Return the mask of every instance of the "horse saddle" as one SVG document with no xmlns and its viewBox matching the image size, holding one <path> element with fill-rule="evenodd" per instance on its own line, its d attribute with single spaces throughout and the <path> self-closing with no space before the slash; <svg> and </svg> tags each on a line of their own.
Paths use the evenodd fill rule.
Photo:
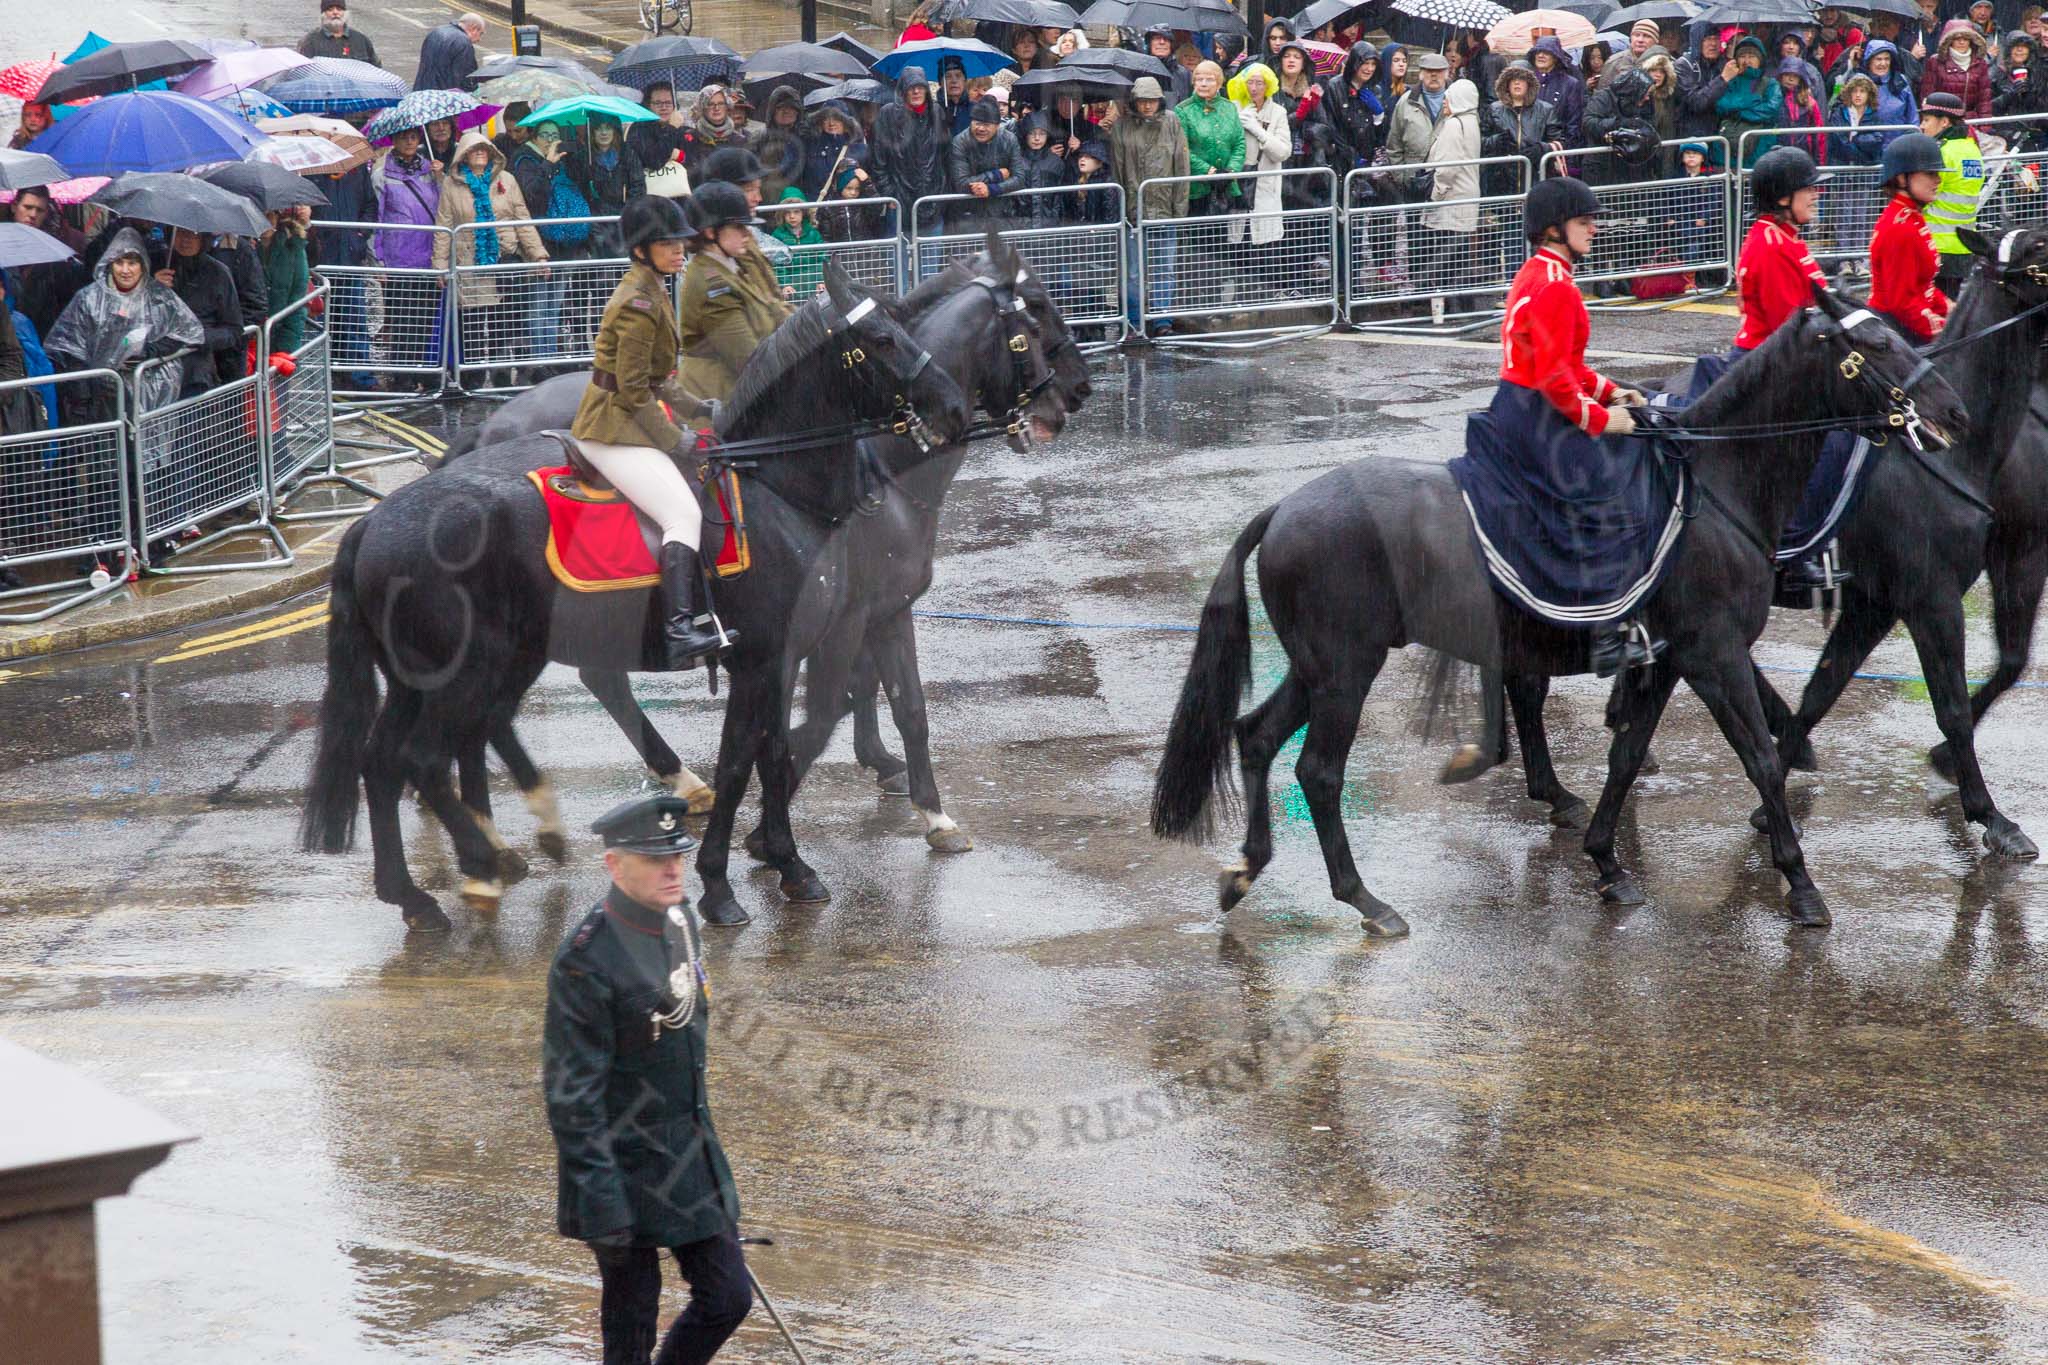
<svg viewBox="0 0 2048 1365">
<path fill-rule="evenodd" d="M 542 432 L 561 446 L 566 464 L 528 472 L 546 506 L 550 522 L 546 559 L 558 582 L 577 593 L 648 587 L 658 582 L 659 528 L 613 488 L 592 465 L 571 433 L 553 429 Z M 711 568 L 721 579 L 736 576 L 752 566 L 742 495 L 736 472 L 704 462 L 687 481 L 707 523 L 723 531 Z M 706 449 L 708 440 L 700 435 L 698 449 Z"/>
</svg>

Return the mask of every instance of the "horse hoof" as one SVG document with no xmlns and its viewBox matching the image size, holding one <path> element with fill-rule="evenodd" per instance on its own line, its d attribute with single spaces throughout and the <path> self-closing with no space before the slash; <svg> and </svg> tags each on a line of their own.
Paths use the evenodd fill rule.
<svg viewBox="0 0 2048 1365">
<path fill-rule="evenodd" d="M 765 864 L 771 861 L 766 848 L 766 839 L 761 829 L 757 827 L 748 834 L 743 842 L 744 852 L 756 863 Z"/>
<path fill-rule="evenodd" d="M 1951 785 L 1959 785 L 1959 778 L 1951 746 L 1944 740 L 1929 751 L 1929 761 L 1936 774 Z"/>
<path fill-rule="evenodd" d="M 796 874 L 785 874 L 780 885 L 781 894 L 791 903 L 800 905 L 823 904 L 830 900 L 829 889 L 815 872 L 806 869 Z"/>
<path fill-rule="evenodd" d="M 565 864 L 567 860 L 568 847 L 565 835 L 561 831 L 545 830 L 537 834 L 535 842 L 540 852 L 559 866 Z"/>
<path fill-rule="evenodd" d="M 1555 827 L 1582 831 L 1590 826 L 1590 808 L 1582 798 L 1572 795 L 1553 803 L 1549 817 L 1550 823 Z"/>
<path fill-rule="evenodd" d="M 1598 889 L 1601 899 L 1607 904 L 1623 908 L 1637 907 L 1647 904 L 1649 900 L 1630 873 L 1622 872 L 1610 881 L 1600 885 Z"/>
<path fill-rule="evenodd" d="M 1405 919 L 1391 908 L 1368 894 L 1364 894 L 1359 902 L 1352 902 L 1361 913 L 1363 930 L 1369 938 L 1394 939 L 1407 937 L 1411 930 Z"/>
<path fill-rule="evenodd" d="M 1823 898 L 1817 890 L 1802 892 L 1793 892 L 1788 899 L 1788 908 L 1793 924 L 1801 928 L 1823 928 L 1831 926 L 1832 918 Z"/>
<path fill-rule="evenodd" d="M 1819 770 L 1818 759 L 1809 737 L 1802 738 L 1796 751 L 1784 764 L 1789 771 L 1815 772 Z"/>
<path fill-rule="evenodd" d="M 500 883 L 474 878 L 465 878 L 460 894 L 463 903 L 477 913 L 495 917 L 502 901 L 503 887 Z"/>
<path fill-rule="evenodd" d="M 1639 766 L 1638 772 L 1639 776 L 1655 776 L 1661 772 L 1661 764 L 1653 749 L 1646 748 Z"/>
<path fill-rule="evenodd" d="M 2039 857 L 2038 847 L 2018 826 L 2008 822 L 2003 825 L 1985 829 L 1983 840 L 1986 849 L 1998 857 L 2019 861 L 2033 861 Z"/>
<path fill-rule="evenodd" d="M 1253 874 L 1241 866 L 1223 869 L 1219 879 L 1219 906 L 1222 913 L 1226 915 L 1252 890 Z"/>
<path fill-rule="evenodd" d="M 877 787 L 883 795 L 895 797 L 909 797 L 909 779 L 906 771 L 877 778 Z"/>
<path fill-rule="evenodd" d="M 498 880 L 506 886 L 518 883 L 530 875 L 530 865 L 523 855 L 510 848 L 501 848 L 496 851 L 496 869 Z"/>
<path fill-rule="evenodd" d="M 402 909 L 402 918 L 410 933 L 425 935 L 446 934 L 452 931 L 452 922 L 437 904 L 430 901 L 418 905 Z"/>
<path fill-rule="evenodd" d="M 929 830 L 925 836 L 928 845 L 936 852 L 952 854 L 970 851 L 974 848 L 974 840 L 965 830 L 956 827 Z"/>
<path fill-rule="evenodd" d="M 699 917 L 706 923 L 727 927 L 736 927 L 750 923 L 751 916 L 739 905 L 729 886 L 715 891 L 707 890 L 697 906 Z"/>
<path fill-rule="evenodd" d="M 707 815 L 715 806 L 715 791 L 707 784 L 700 784 L 687 791 L 675 793 L 686 803 L 687 814 L 693 816 Z"/>
<path fill-rule="evenodd" d="M 1489 771 L 1495 764 L 1485 756 L 1480 745 L 1473 743 L 1460 745 L 1441 768 L 1437 780 L 1439 785 L 1456 785 L 1474 780 Z"/>
</svg>

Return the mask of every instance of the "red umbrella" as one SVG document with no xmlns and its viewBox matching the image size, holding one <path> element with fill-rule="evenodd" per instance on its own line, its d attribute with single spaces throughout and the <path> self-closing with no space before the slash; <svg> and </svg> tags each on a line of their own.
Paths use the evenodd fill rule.
<svg viewBox="0 0 2048 1365">
<path fill-rule="evenodd" d="M 24 101 L 32 100 L 42 86 L 63 64 L 52 55 L 48 58 L 22 62 L 0 71 L 0 94 Z"/>
</svg>

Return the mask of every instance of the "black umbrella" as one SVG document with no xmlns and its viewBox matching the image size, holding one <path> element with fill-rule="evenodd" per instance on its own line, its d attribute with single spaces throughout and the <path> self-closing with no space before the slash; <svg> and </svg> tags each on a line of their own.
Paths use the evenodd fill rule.
<svg viewBox="0 0 2048 1365">
<path fill-rule="evenodd" d="M 1246 35 L 1248 31 L 1242 17 L 1225 3 L 1200 3 L 1196 0 L 1095 0 L 1081 15 L 1083 24 L 1090 27 L 1118 27 L 1142 30 L 1157 26 L 1199 32 Z"/>
<path fill-rule="evenodd" d="M 1595 20 L 1596 27 L 1626 31 L 1635 23 L 1644 19 L 1669 23 L 1688 23 L 1698 17 L 1701 7 L 1686 0 L 1643 0 L 1643 2 L 1615 11 L 1603 21 Z"/>
<path fill-rule="evenodd" d="M 799 75 L 837 79 L 865 76 L 870 68 L 859 59 L 838 50 L 814 43 L 792 42 L 763 48 L 747 57 L 743 66 L 749 82 L 772 76 Z"/>
<path fill-rule="evenodd" d="M 882 55 L 879 51 L 861 42 L 843 30 L 820 42 L 821 46 L 828 47 L 854 57 L 870 68 Z"/>
<path fill-rule="evenodd" d="M 542 56 L 502 54 L 488 58 L 481 63 L 474 74 L 474 81 L 479 84 L 524 71 L 543 71 L 559 75 L 586 87 L 595 92 L 604 93 L 607 82 L 604 77 L 582 63 L 569 58 Z"/>
<path fill-rule="evenodd" d="M 113 43 L 54 72 L 37 92 L 36 103 L 59 103 L 131 90 L 146 82 L 188 72 L 212 60 L 212 54 L 196 44 L 173 39 L 154 39 L 139 42 Z"/>
<path fill-rule="evenodd" d="M 1062 70 L 1113 71 L 1131 79 L 1150 76 L 1163 82 L 1171 79 L 1171 71 L 1166 63 L 1146 53 L 1129 49 L 1094 47 L 1077 51 L 1061 59 L 1056 68 Z"/>
<path fill-rule="evenodd" d="M 119 216 L 134 218 L 203 233 L 230 233 L 255 237 L 269 229 L 268 221 L 244 196 L 188 174 L 135 172 L 122 175 L 93 195 L 90 201 Z"/>
<path fill-rule="evenodd" d="M 1008 23 L 1039 28 L 1047 27 L 1074 28 L 1080 24 L 1079 13 L 1062 0 L 941 0 L 932 11 L 930 22 L 940 24 L 955 20 L 971 20 Z"/>
<path fill-rule="evenodd" d="M 0 189 L 16 190 L 33 186 L 44 186 L 71 179 L 70 173 L 54 159 L 46 155 L 8 148 L 0 148 Z"/>
<path fill-rule="evenodd" d="M 1128 95 L 1132 82 L 1131 78 L 1107 69 L 1088 71 L 1072 68 L 1037 69 L 1021 77 L 1011 88 L 1013 102 L 1021 97 L 1038 107 L 1047 107 L 1058 94 L 1072 94 L 1084 101 L 1120 99 Z"/>
<path fill-rule="evenodd" d="M 1306 35 L 1324 26 L 1338 21 L 1354 11 L 1363 8 L 1371 0 L 1316 0 L 1289 21 L 1298 34 Z"/>
<path fill-rule="evenodd" d="M 1922 13 L 1914 0 L 1855 0 L 1853 11 L 1863 15 L 1882 13 L 1905 19 L 1917 20 Z M 1852 12 L 1851 7 L 1843 7 L 1845 13 Z"/>
<path fill-rule="evenodd" d="M 1803 0 L 1723 0 L 1703 10 L 1699 18 L 1701 22 L 1720 25 L 1749 23 L 1807 25 L 1815 22 L 1815 9 Z"/>
<path fill-rule="evenodd" d="M 787 86 L 795 90 L 808 101 L 810 95 L 822 89 L 834 88 L 842 82 L 832 77 L 785 73 L 769 75 L 742 83 L 736 88 L 746 99 L 750 107 L 762 108 L 777 87 Z"/>
<path fill-rule="evenodd" d="M 223 165 L 196 172 L 201 179 L 249 199 L 265 212 L 304 205 L 315 207 L 324 206 L 330 201 L 309 179 L 278 165 L 265 162 L 243 162 Z"/>
<path fill-rule="evenodd" d="M 1607 27 L 1609 20 L 1618 7 L 1609 0 L 1566 0 L 1551 7 L 1586 18 L 1595 25 L 1596 29 Z"/>
<path fill-rule="evenodd" d="M 850 79 L 822 87 L 805 95 L 802 104 L 809 109 L 837 100 L 852 104 L 880 104 L 892 102 L 895 97 L 895 88 L 888 82 L 868 77 Z"/>
<path fill-rule="evenodd" d="M 643 91 L 656 82 L 666 82 L 679 91 L 697 90 L 707 83 L 732 79 L 744 64 L 738 53 L 719 39 L 673 35 L 645 40 L 627 47 L 618 54 L 604 74 L 607 81 Z"/>
</svg>

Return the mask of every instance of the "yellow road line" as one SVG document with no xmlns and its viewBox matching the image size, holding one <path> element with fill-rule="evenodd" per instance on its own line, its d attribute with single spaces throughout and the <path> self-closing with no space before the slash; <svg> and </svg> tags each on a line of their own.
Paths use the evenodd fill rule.
<svg viewBox="0 0 2048 1365">
<path fill-rule="evenodd" d="M 1675 305 L 1668 311 L 1712 314 L 1724 316 L 1741 316 L 1741 309 L 1738 305 L 1696 302 Z"/>
<path fill-rule="evenodd" d="M 389 434 L 409 439 L 427 453 L 437 453 L 446 449 L 446 442 L 399 419 L 380 412 L 370 411 L 363 414 L 363 421 Z"/>
<path fill-rule="evenodd" d="M 188 647 L 153 660 L 157 664 L 181 662 L 264 642 L 323 626 L 326 618 L 322 615 L 311 619 L 299 620 L 259 634 L 228 640 L 198 648 Z"/>
<path fill-rule="evenodd" d="M 282 615 L 269 617 L 234 629 L 185 641 L 178 648 L 177 652 L 267 631 L 287 623 L 325 615 L 328 606 L 322 602 Z"/>
</svg>

